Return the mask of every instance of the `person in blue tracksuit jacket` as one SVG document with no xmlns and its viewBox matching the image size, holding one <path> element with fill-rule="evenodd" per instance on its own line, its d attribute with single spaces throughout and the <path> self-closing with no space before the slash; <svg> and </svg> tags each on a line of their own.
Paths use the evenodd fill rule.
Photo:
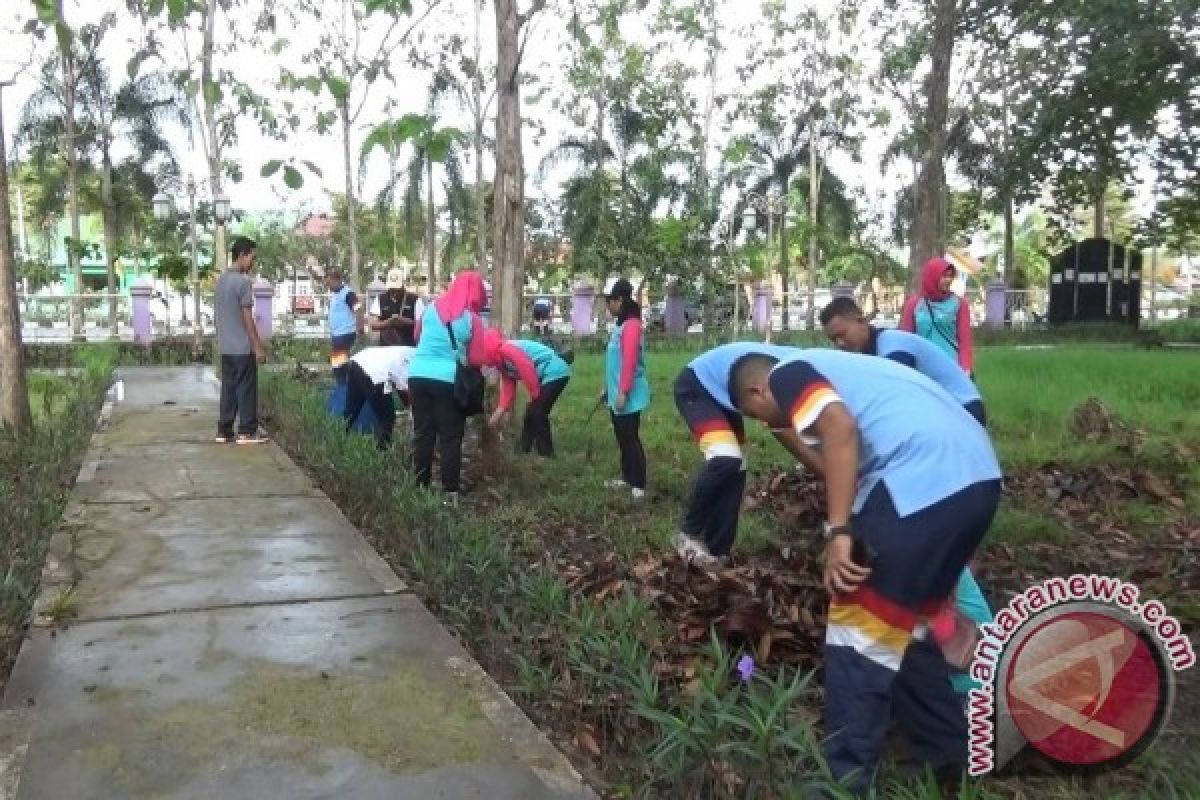
<svg viewBox="0 0 1200 800">
<path fill-rule="evenodd" d="M 960 776 L 967 762 L 967 722 L 941 651 L 926 633 L 927 623 L 949 604 L 963 571 L 986 534 L 1001 496 L 1001 469 L 987 433 L 956 400 L 921 373 L 886 359 L 832 350 L 806 349 L 787 362 L 761 353 L 744 356 L 733 366 L 729 391 L 739 411 L 774 428 L 791 427 L 797 435 L 818 440 L 825 481 L 827 511 L 824 583 L 831 596 L 825 640 L 825 757 L 834 777 L 859 794 L 868 792 L 879 764 L 890 722 L 894 718 L 909 741 L 911 757 L 947 778 Z"/>
<path fill-rule="evenodd" d="M 827 305 L 820 314 L 820 321 L 829 339 L 840 350 L 884 357 L 913 368 L 930 378 L 956 400 L 982 425 L 986 426 L 986 413 L 981 394 L 972 380 L 943 349 L 923 337 L 901 330 L 881 330 L 869 324 L 858 305 L 850 297 L 838 297 Z M 957 609 L 962 616 L 978 625 L 989 623 L 993 618 L 992 611 L 970 568 L 962 573 L 956 593 Z M 952 673 L 952 683 L 962 696 L 980 685 L 964 672 L 956 670 Z M 944 618 L 953 628 L 955 616 L 948 611 Z M 944 625 L 934 625 L 935 630 L 944 630 Z"/>
</svg>

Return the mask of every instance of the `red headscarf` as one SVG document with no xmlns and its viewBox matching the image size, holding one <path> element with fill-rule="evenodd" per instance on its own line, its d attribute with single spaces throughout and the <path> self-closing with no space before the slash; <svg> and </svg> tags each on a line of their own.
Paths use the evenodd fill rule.
<svg viewBox="0 0 1200 800">
<path fill-rule="evenodd" d="M 943 257 L 936 257 L 927 261 L 922 269 L 921 286 L 921 296 L 936 301 L 944 300 L 951 295 L 950 291 L 941 289 L 939 284 L 942 278 L 948 270 L 955 270 L 954 266 Z"/>
<path fill-rule="evenodd" d="M 482 346 L 481 365 L 500 369 L 502 357 L 502 350 L 506 342 L 502 332 L 495 328 L 487 328 L 482 335 Z"/>
<path fill-rule="evenodd" d="M 445 293 L 433 303 L 442 322 L 448 324 L 462 315 L 467 310 L 478 313 L 486 306 L 487 295 L 482 276 L 477 271 L 463 271 L 456 276 Z"/>
</svg>

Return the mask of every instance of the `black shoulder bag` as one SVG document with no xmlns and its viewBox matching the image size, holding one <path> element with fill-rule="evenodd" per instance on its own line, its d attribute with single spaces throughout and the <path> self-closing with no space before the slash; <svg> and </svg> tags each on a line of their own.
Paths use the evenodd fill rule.
<svg viewBox="0 0 1200 800">
<path fill-rule="evenodd" d="M 481 369 L 468 365 L 458 358 L 458 347 L 453 329 L 453 321 L 445 325 L 455 354 L 456 370 L 453 391 L 454 399 L 459 408 L 465 416 L 470 417 L 483 413 L 485 405 L 485 381 Z"/>
</svg>

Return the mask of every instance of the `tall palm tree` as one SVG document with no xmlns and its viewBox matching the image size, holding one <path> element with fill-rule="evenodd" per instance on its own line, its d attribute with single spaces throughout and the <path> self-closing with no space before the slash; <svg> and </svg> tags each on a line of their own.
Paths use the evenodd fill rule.
<svg viewBox="0 0 1200 800">
<path fill-rule="evenodd" d="M 397 142 L 410 145 L 411 154 L 406 171 L 405 207 L 410 225 L 423 192 L 425 201 L 425 236 L 424 251 L 429 285 L 434 286 L 438 282 L 436 239 L 437 210 L 434 198 L 434 165 L 441 164 L 451 178 L 461 184 L 461 149 L 468 141 L 467 135 L 456 128 L 438 126 L 436 115 L 411 113 L 375 126 L 364 141 L 362 152 L 364 158 L 377 147 L 385 148 L 394 147 Z"/>
<path fill-rule="evenodd" d="M 88 183 L 100 185 L 96 204 L 103 217 L 109 301 L 109 329 L 115 337 L 117 330 L 117 311 L 115 263 L 120 251 L 122 216 L 128 221 L 135 205 L 132 195 L 145 194 L 144 200 L 163 188 L 179 187 L 179 168 L 162 129 L 172 120 L 185 127 L 189 124 L 183 92 L 163 73 L 141 75 L 113 90 L 107 68 L 96 58 L 78 59 L 76 159 L 80 162 L 76 180 L 77 192 L 86 199 Z M 33 167 L 47 179 L 41 205 L 62 201 L 63 192 L 69 192 L 69 179 L 60 188 L 51 164 L 62 157 L 62 143 L 68 123 L 61 98 L 64 89 L 58 77 L 56 58 L 43 65 L 42 87 L 29 98 L 23 110 L 17 133 L 18 142 L 28 147 Z M 133 154 L 119 164 L 114 157 L 114 147 L 119 140 L 132 146 Z M 100 169 L 95 171 L 93 159 L 99 157 Z"/>
<path fill-rule="evenodd" d="M 749 154 L 750 170 L 746 191 L 763 194 L 774 188 L 783 199 L 797 192 L 807 200 L 809 180 L 793 181 L 798 174 L 807 178 L 810 161 L 808 129 L 802 119 L 798 118 L 781 123 L 764 126 L 753 134 L 739 138 L 734 150 Z M 852 225 L 855 216 L 853 202 L 849 197 L 845 184 L 825 167 L 818 191 L 818 212 L 822 219 L 829 221 L 837 220 L 848 228 Z M 784 286 L 782 321 L 786 330 L 789 320 L 788 288 L 791 280 L 788 252 L 787 216 L 781 213 L 777 230 L 780 260 L 779 273 Z M 744 173 L 731 170 L 729 179 L 745 177 Z"/>
<path fill-rule="evenodd" d="M 190 127 L 186 94 L 165 73 L 157 72 L 137 76 L 113 90 L 108 70 L 95 59 L 83 73 L 81 97 L 85 121 L 100 157 L 100 203 L 103 219 L 109 304 L 109 325 L 113 336 L 117 336 L 116 276 L 115 267 L 119 252 L 119 231 L 117 206 L 114 196 L 114 168 L 113 147 L 118 138 L 134 146 L 136 163 L 148 166 L 157 161 L 167 166 L 160 175 L 171 180 L 157 187 L 179 189 L 178 170 L 172 149 L 162 133 L 166 125 L 172 121 L 186 129 Z M 132 170 L 132 177 L 137 177 L 139 170 Z"/>
</svg>

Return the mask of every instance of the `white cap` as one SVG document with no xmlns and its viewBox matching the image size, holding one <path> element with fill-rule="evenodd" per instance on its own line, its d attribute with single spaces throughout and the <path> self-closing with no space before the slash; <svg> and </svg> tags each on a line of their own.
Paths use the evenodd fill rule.
<svg viewBox="0 0 1200 800">
<path fill-rule="evenodd" d="M 400 289 L 404 288 L 404 279 L 403 272 L 399 269 L 393 268 L 386 274 L 385 288 L 389 290 L 394 289 Z"/>
</svg>

